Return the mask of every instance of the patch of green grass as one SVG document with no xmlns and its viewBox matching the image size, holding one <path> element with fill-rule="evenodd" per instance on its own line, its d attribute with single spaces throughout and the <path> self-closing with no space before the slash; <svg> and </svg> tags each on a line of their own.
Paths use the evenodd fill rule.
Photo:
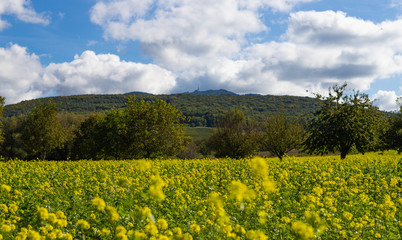
<svg viewBox="0 0 402 240">
<path fill-rule="evenodd" d="M 213 135 L 215 128 L 205 127 L 187 127 L 185 130 L 185 136 L 187 136 L 191 137 L 193 141 L 197 141 L 201 140 L 206 139 Z"/>
</svg>

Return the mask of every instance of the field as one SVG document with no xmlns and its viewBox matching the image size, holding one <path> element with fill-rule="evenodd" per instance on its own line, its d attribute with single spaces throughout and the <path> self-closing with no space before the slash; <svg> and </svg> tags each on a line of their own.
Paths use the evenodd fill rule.
<svg viewBox="0 0 402 240">
<path fill-rule="evenodd" d="M 193 141 L 197 141 L 206 139 L 210 137 L 214 134 L 215 128 L 207 127 L 186 127 L 185 132 L 185 136 L 187 136 L 191 137 Z"/>
<path fill-rule="evenodd" d="M 286 157 L 282 162 L 275 158 L 266 159 L 260 158 L 237 160 L 228 159 L 174 160 L 81 161 L 75 162 L 26 162 L 20 161 L 0 162 L 0 239 L 286 239 L 401 239 L 402 225 L 401 213 L 402 201 L 402 188 L 401 169 L 397 167 L 401 157 L 392 151 L 382 154 L 350 155 L 343 161 L 339 160 L 339 156 L 311 157 Z"/>
</svg>

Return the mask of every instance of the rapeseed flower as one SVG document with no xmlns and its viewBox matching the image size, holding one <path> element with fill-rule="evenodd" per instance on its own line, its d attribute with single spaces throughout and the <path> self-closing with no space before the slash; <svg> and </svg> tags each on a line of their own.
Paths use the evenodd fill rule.
<svg viewBox="0 0 402 240">
<path fill-rule="evenodd" d="M 84 230 L 88 230 L 90 227 L 89 223 L 86 221 L 82 219 L 81 219 L 77 221 L 76 224 L 79 229 Z"/>
<path fill-rule="evenodd" d="M 97 210 L 100 211 L 104 211 L 104 210 L 106 206 L 106 204 L 104 200 L 100 198 L 94 198 L 93 200 L 92 198 L 91 204 L 96 207 Z"/>
</svg>

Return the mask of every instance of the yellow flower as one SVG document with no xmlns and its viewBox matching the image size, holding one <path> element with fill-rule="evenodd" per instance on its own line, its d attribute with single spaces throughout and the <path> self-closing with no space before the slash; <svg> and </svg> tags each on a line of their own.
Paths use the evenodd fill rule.
<svg viewBox="0 0 402 240">
<path fill-rule="evenodd" d="M 37 207 L 37 213 L 40 219 L 43 220 L 47 220 L 49 216 L 48 210 L 45 208 L 41 207 Z"/>
<path fill-rule="evenodd" d="M 3 204 L 0 204 L 0 211 L 5 212 L 3 213 L 8 213 L 8 209 L 7 205 Z"/>
<path fill-rule="evenodd" d="M 190 227 L 191 230 L 195 233 L 199 233 L 201 229 L 199 225 L 195 224 L 192 224 Z"/>
<path fill-rule="evenodd" d="M 262 232 L 257 230 L 258 231 L 253 230 L 249 230 L 251 231 L 248 231 L 246 235 L 247 237 L 247 239 L 254 240 L 265 240 L 269 238 Z"/>
<path fill-rule="evenodd" d="M 350 221 L 353 217 L 353 214 L 346 211 L 343 212 L 343 216 L 346 220 Z"/>
<path fill-rule="evenodd" d="M 0 229 L 0 231 L 5 233 L 10 232 L 12 231 L 12 227 L 9 225 L 3 224 Z"/>
<path fill-rule="evenodd" d="M 165 199 L 165 194 L 164 194 L 162 189 L 165 184 L 161 177 L 158 175 L 154 176 L 151 176 L 151 184 L 148 191 L 151 197 L 156 199 L 163 200 Z"/>
<path fill-rule="evenodd" d="M 166 220 L 162 219 L 158 219 L 157 224 L 157 225 L 160 231 L 161 230 L 166 230 L 168 228 L 168 224 Z"/>
<path fill-rule="evenodd" d="M 82 219 L 81 219 L 77 221 L 76 224 L 79 229 L 84 230 L 88 230 L 90 227 L 89 223 L 86 221 Z"/>
<path fill-rule="evenodd" d="M 148 223 L 145 227 L 144 231 L 149 234 L 153 236 L 156 236 L 158 234 L 158 230 L 156 226 L 152 223 Z"/>
<path fill-rule="evenodd" d="M 229 186 L 230 197 L 238 202 L 243 202 L 243 200 L 247 200 L 245 201 L 251 200 L 255 197 L 255 193 L 251 190 L 244 184 L 239 181 L 232 181 L 230 185 Z"/>
<path fill-rule="evenodd" d="M 0 186 L 0 189 L 5 192 L 10 192 L 11 191 L 11 187 L 7 185 L 3 184 Z"/>
<path fill-rule="evenodd" d="M 98 211 L 104 211 L 105 207 L 106 207 L 106 203 L 100 198 L 94 198 L 91 202 L 93 206 L 95 206 L 96 207 Z"/>
<path fill-rule="evenodd" d="M 120 217 L 116 209 L 117 208 L 115 208 L 111 206 L 107 206 L 106 209 L 107 214 L 109 215 L 109 219 L 111 222 L 116 221 L 120 219 Z"/>
<path fill-rule="evenodd" d="M 301 239 L 310 239 L 314 238 L 314 229 L 310 226 L 309 225 L 299 221 L 292 223 L 291 230 Z"/>
</svg>

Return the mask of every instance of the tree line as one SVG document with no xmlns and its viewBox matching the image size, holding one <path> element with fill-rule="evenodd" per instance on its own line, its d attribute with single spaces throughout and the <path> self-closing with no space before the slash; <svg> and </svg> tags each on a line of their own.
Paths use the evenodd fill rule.
<svg viewBox="0 0 402 240">
<path fill-rule="evenodd" d="M 105 112 L 113 108 L 124 108 L 128 96 L 134 96 L 139 100 L 152 101 L 161 99 L 172 105 L 179 110 L 186 116 L 191 118 L 186 124 L 191 127 L 214 127 L 218 118 L 228 111 L 235 107 L 243 111 L 248 118 L 259 121 L 263 121 L 267 116 L 280 114 L 282 110 L 290 117 L 297 118 L 301 116 L 312 112 L 317 109 L 318 101 L 314 98 L 290 96 L 274 96 L 268 95 L 264 96 L 260 95 L 256 96 L 250 95 L 226 95 L 228 94 L 214 95 L 180 94 L 160 95 L 140 94 L 136 93 L 134 94 L 112 95 L 90 95 L 68 96 L 51 97 L 47 98 L 56 103 L 61 112 L 68 112 L 80 115 L 88 115 L 94 113 Z M 21 114 L 28 114 L 38 103 L 38 101 L 45 101 L 42 99 L 35 99 L 5 106 L 4 117 L 17 116 Z"/>
<path fill-rule="evenodd" d="M 90 159 L 126 159 L 179 157 L 184 158 L 191 158 L 202 156 L 241 158 L 250 156 L 262 151 L 267 151 L 281 159 L 291 150 L 297 150 L 311 154 L 340 153 L 342 160 L 348 153 L 393 149 L 402 152 L 402 104 L 399 112 L 391 115 L 383 115 L 366 95 L 356 92 L 346 95 L 346 84 L 330 88 L 328 96 L 316 94 L 316 98 L 321 100 L 319 108 L 304 121 L 290 117 L 282 113 L 267 117 L 263 122 L 248 118 L 241 109 L 236 108 L 221 115 L 216 121 L 216 131 L 210 138 L 195 143 L 189 138 L 184 136 L 184 130 L 190 119 L 166 101 L 158 99 L 147 101 L 129 96 L 123 108 L 113 108 L 103 113 L 98 113 L 85 116 L 68 113 L 60 113 L 54 102 L 41 102 L 27 114 L 3 119 L 0 126 L 0 155 L 7 159 L 15 158 L 28 160 L 35 159 L 67 160 Z M 4 108 L 4 98 L 0 98 L 0 117 Z"/>
</svg>

